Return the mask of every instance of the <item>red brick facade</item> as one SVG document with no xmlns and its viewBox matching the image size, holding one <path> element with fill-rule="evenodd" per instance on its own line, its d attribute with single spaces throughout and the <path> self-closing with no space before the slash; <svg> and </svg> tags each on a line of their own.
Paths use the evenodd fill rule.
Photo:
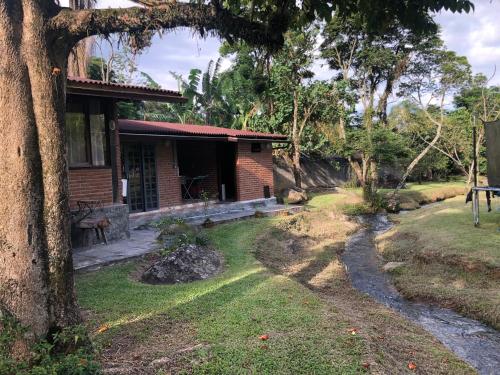
<svg viewBox="0 0 500 375">
<path fill-rule="evenodd" d="M 111 167 L 107 168 L 92 168 L 70 169 L 69 174 L 70 205 L 71 209 L 77 208 L 77 201 L 82 200 L 97 200 L 101 201 L 103 205 L 111 204 L 113 203 L 112 182 L 112 172 Z"/>
<path fill-rule="evenodd" d="M 156 144 L 156 159 L 157 175 L 159 199 L 159 206 L 160 208 L 182 204 L 181 187 L 181 182 L 178 173 L 178 167 L 175 163 L 173 145 L 174 145 L 173 140 L 169 142 L 164 142 Z"/>
<path fill-rule="evenodd" d="M 271 197 L 273 193 L 273 168 L 272 151 L 270 144 L 262 143 L 261 152 L 251 152 L 251 142 L 239 142 L 237 146 L 236 165 L 236 179 L 237 201 L 264 198 L 264 186 L 269 186 Z M 79 169 L 71 169 L 69 175 L 70 197 L 70 205 L 72 209 L 77 208 L 77 200 L 99 200 L 105 205 L 113 203 L 112 182 L 112 173 L 111 168 L 83 168 Z M 183 204 L 181 189 L 181 179 L 179 175 L 179 169 L 174 157 L 174 141 L 166 141 L 156 143 L 156 163 L 158 184 L 159 206 L 161 208 Z M 215 142 L 200 142 L 197 148 L 193 150 L 196 161 L 197 174 L 209 176 L 202 183 L 202 188 L 210 193 L 212 198 L 216 198 L 218 192 L 216 151 Z M 118 193 L 118 199 L 121 203 L 121 173 L 120 146 L 118 138 L 116 153 L 117 159 Z"/>
<path fill-rule="evenodd" d="M 112 131 L 112 136 L 114 136 L 115 144 L 116 172 L 117 184 L 117 188 L 116 203 L 122 203 L 123 198 L 122 197 L 122 184 L 121 180 L 122 174 L 122 167 L 121 154 L 120 141 L 119 130 L 117 129 L 116 120 L 115 122 L 115 130 Z"/>
<path fill-rule="evenodd" d="M 274 196 L 273 185 L 273 168 L 272 149 L 269 143 L 262 143 L 261 152 L 251 152 L 251 142 L 239 142 L 237 151 L 236 174 L 237 198 L 240 201 L 264 198 L 264 186 L 269 186 L 271 196 Z"/>
</svg>

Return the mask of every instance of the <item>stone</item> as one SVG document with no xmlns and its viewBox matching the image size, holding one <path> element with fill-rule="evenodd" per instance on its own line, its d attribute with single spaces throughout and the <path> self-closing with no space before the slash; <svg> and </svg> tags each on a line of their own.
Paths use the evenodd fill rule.
<svg viewBox="0 0 500 375">
<path fill-rule="evenodd" d="M 188 282 L 206 279 L 217 274 L 222 269 L 222 259 L 219 253 L 207 247 L 191 244 L 182 245 L 171 253 L 149 267 L 143 274 L 141 278 L 144 282 L 152 284 L 170 284 Z"/>
<path fill-rule="evenodd" d="M 172 361 L 171 358 L 167 357 L 163 357 L 152 361 L 150 364 L 150 366 L 155 367 L 159 367 L 167 365 Z"/>
<path fill-rule="evenodd" d="M 405 265 L 405 262 L 388 262 L 382 267 L 383 271 L 388 272 L 390 272 L 396 269 Z"/>
<path fill-rule="evenodd" d="M 399 196 L 391 194 L 390 193 L 388 199 L 387 197 L 386 206 L 386 210 L 391 213 L 398 213 L 400 210 L 401 209 L 400 204 L 400 200 Z"/>
<path fill-rule="evenodd" d="M 285 201 L 290 204 L 297 204 L 306 202 L 308 200 L 308 196 L 304 190 L 299 190 L 298 188 L 294 188 L 292 189 L 288 189 L 285 193 Z"/>
</svg>

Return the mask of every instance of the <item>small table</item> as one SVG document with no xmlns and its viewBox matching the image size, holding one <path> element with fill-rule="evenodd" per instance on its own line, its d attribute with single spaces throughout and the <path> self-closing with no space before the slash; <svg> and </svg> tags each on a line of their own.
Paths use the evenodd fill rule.
<svg viewBox="0 0 500 375">
<path fill-rule="evenodd" d="M 195 200 L 193 199 L 195 199 L 191 193 L 191 191 L 192 187 L 208 177 L 208 175 L 203 175 L 199 176 L 191 177 L 185 176 L 181 176 L 181 187 L 183 191 L 182 195 L 183 199 Z"/>
</svg>

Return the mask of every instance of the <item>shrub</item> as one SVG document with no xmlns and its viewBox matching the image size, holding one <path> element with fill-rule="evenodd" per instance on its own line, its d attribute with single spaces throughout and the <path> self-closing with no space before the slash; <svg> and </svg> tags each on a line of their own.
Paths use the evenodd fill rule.
<svg viewBox="0 0 500 375">
<path fill-rule="evenodd" d="M 51 335 L 49 340 L 42 340 L 34 344 L 31 349 L 31 359 L 22 361 L 12 358 L 12 349 L 16 342 L 26 333 L 26 329 L 20 325 L 10 316 L 2 316 L 0 320 L 0 374 L 5 375 L 84 375 L 101 374 L 100 366 L 94 357 L 94 349 L 83 326 L 77 326 L 65 329 Z"/>
</svg>

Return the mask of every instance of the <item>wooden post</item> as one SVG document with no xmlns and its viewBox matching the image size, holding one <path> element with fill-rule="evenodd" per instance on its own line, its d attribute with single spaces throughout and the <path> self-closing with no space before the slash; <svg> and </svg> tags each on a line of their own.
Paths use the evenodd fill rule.
<svg viewBox="0 0 500 375">
<path fill-rule="evenodd" d="M 474 114 L 473 119 L 473 198 L 472 202 L 473 208 L 473 214 L 474 226 L 479 226 L 479 192 L 480 191 L 476 190 L 477 186 L 477 146 L 476 148 L 477 138 L 476 117 Z"/>
<path fill-rule="evenodd" d="M 473 198 L 472 202 L 473 208 L 473 212 L 474 226 L 479 226 L 479 191 L 474 188 L 473 189 Z"/>
</svg>

